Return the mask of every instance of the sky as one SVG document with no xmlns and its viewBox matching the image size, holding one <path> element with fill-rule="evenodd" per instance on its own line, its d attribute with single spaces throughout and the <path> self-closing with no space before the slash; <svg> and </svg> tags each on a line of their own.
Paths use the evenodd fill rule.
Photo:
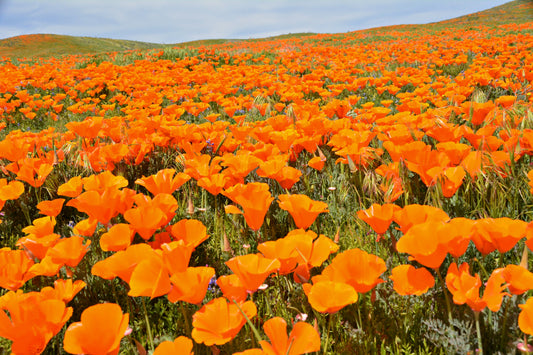
<svg viewBox="0 0 533 355">
<path fill-rule="evenodd" d="M 237 39 L 260 38 L 282 34 L 303 32 L 338 33 L 396 24 L 422 24 L 444 20 L 483 10 L 505 3 L 509 0 L 226 0 L 14 0 L 0 0 L 0 39 L 26 34 L 42 33 L 132 40 L 157 43 L 170 44 L 202 39 L 231 38 Z"/>
</svg>

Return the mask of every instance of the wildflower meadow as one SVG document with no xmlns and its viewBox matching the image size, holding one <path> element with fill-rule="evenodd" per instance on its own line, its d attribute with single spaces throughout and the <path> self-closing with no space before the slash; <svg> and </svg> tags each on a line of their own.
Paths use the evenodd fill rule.
<svg viewBox="0 0 533 355">
<path fill-rule="evenodd" d="M 0 354 L 307 354 L 504 354 L 533 353 L 533 158 L 533 2 L 520 0 L 494 9 L 441 23 L 385 27 L 347 33 L 295 35 L 264 39 L 54 57 L 0 57 Z"/>
</svg>

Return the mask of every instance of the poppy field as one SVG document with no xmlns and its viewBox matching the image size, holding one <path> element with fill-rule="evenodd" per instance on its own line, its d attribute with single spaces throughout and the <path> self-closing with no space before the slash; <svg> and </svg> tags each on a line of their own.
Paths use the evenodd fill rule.
<svg viewBox="0 0 533 355">
<path fill-rule="evenodd" d="M 300 36 L 50 58 L 0 58 L 0 354 L 307 354 L 488 354 L 533 353 L 533 222 L 533 3 L 516 0 L 503 9 L 434 24 L 394 26 L 346 33 Z"/>
</svg>

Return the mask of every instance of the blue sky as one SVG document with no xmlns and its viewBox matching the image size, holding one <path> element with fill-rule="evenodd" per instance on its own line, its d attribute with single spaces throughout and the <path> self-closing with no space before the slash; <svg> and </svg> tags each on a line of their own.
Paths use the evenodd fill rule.
<svg viewBox="0 0 533 355">
<path fill-rule="evenodd" d="M 505 0 L 312 0 L 120 0 L 0 0 L 0 39 L 25 34 L 46 33 L 134 40 L 168 44 L 200 39 L 227 38 L 256 38 L 288 33 L 304 32 L 337 33 L 395 24 L 420 24 L 444 20 L 487 9 L 508 2 Z"/>
</svg>

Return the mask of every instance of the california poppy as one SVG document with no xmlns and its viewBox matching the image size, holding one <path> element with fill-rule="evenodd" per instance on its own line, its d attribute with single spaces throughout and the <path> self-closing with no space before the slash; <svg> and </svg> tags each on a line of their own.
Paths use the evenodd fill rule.
<svg viewBox="0 0 533 355">
<path fill-rule="evenodd" d="M 323 159 L 320 157 L 312 157 L 308 162 L 308 166 L 309 166 L 318 171 L 320 171 L 324 168 L 325 162 L 325 158 Z"/>
<path fill-rule="evenodd" d="M 294 278 L 296 282 L 308 281 L 310 274 L 310 269 L 321 265 L 330 255 L 338 250 L 338 245 L 331 239 L 323 235 L 318 236 L 312 231 L 306 231 L 302 229 L 298 229 L 290 232 L 283 238 L 278 239 L 275 241 L 268 241 L 259 245 L 258 249 L 265 257 L 273 259 L 278 259 L 281 264 L 279 271 L 281 275 L 294 272 Z"/>
<path fill-rule="evenodd" d="M 151 238 L 155 231 L 164 226 L 167 219 L 166 214 L 159 208 L 151 205 L 128 209 L 124 214 L 124 218 L 128 221 L 133 229 L 145 240 L 147 240 Z"/>
<path fill-rule="evenodd" d="M 278 260 L 266 258 L 260 254 L 247 254 L 245 255 L 237 256 L 229 260 L 225 263 L 234 273 L 238 275 L 248 292 L 255 292 L 268 276 L 278 270 L 281 265 Z"/>
<path fill-rule="evenodd" d="M 508 284 L 509 291 L 513 294 L 520 295 L 533 288 L 533 274 L 525 268 L 519 265 L 510 264 L 506 266 L 503 270 L 503 275 L 505 279 Z"/>
<path fill-rule="evenodd" d="M 164 341 L 158 345 L 152 355 L 193 355 L 193 343 L 191 339 L 184 336 L 179 336 L 173 341 Z"/>
<path fill-rule="evenodd" d="M 7 179 L 0 179 L 0 210 L 4 205 L 5 201 L 18 199 L 24 191 L 24 184 L 19 181 L 13 181 L 7 182 Z"/>
<path fill-rule="evenodd" d="M 112 226 L 109 230 L 100 236 L 100 246 L 103 251 L 117 251 L 126 249 L 130 245 L 134 237 L 135 231 L 129 224 L 121 223 Z"/>
<path fill-rule="evenodd" d="M 335 256 L 331 263 L 323 270 L 321 274 L 313 277 L 313 282 L 321 280 L 327 280 L 346 283 L 353 287 L 356 292 L 363 293 L 368 292 L 378 284 L 384 282 L 379 276 L 386 270 L 386 265 L 384 260 L 377 256 L 366 252 L 357 248 L 349 249 Z"/>
<path fill-rule="evenodd" d="M 449 220 L 449 216 L 442 210 L 436 207 L 425 205 L 413 204 L 409 204 L 404 207 L 400 210 L 394 211 L 394 215 L 393 220 L 400 225 L 400 228 L 403 233 L 406 233 L 413 225 L 422 223 L 428 221 L 440 221 L 444 222 Z"/>
<path fill-rule="evenodd" d="M 71 316 L 73 309 L 66 306 L 62 299 L 51 298 L 51 294 L 35 292 L 26 293 L 18 292 L 9 292 L 2 297 L 2 310 L 0 310 L 0 336 L 13 341 L 11 348 L 12 353 L 17 354 L 39 354 L 44 351 L 50 339 L 59 332 L 64 325 Z"/>
<path fill-rule="evenodd" d="M 335 313 L 346 306 L 357 301 L 358 295 L 354 288 L 350 285 L 341 281 L 321 280 L 310 284 L 303 284 L 304 291 L 308 298 L 308 300 L 312 307 L 319 312 L 326 313 Z"/>
<path fill-rule="evenodd" d="M 152 257 L 160 257 L 148 244 L 142 243 L 132 245 L 123 251 L 119 251 L 105 259 L 97 262 L 92 266 L 91 273 L 104 279 L 111 280 L 116 277 L 121 278 L 125 282 L 129 283 L 132 274 L 136 266 L 145 259 Z"/>
<path fill-rule="evenodd" d="M 398 252 L 410 254 L 411 258 L 417 261 L 423 265 L 435 269 L 439 267 L 444 260 L 448 251 L 447 244 L 449 240 L 447 235 L 438 232 L 443 228 L 443 222 L 430 221 L 423 223 L 417 224 L 411 227 L 400 239 L 396 245 Z"/>
<path fill-rule="evenodd" d="M 518 323 L 520 330 L 526 334 L 533 335 L 533 297 L 529 297 L 525 304 L 520 304 L 521 311 L 518 318 Z"/>
<path fill-rule="evenodd" d="M 86 285 L 85 281 L 79 280 L 74 281 L 70 278 L 68 279 L 58 279 L 54 281 L 53 294 L 53 298 L 60 299 L 67 303 L 71 301 L 77 293 L 83 289 Z M 45 288 L 40 291 L 43 293 Z"/>
<path fill-rule="evenodd" d="M 295 194 L 289 195 L 283 194 L 278 196 L 280 208 L 289 212 L 298 228 L 305 229 L 309 228 L 312 223 L 313 223 L 320 213 L 325 213 L 329 212 L 327 203 L 324 202 L 311 200 L 307 195 L 299 194 Z"/>
<path fill-rule="evenodd" d="M 62 264 L 66 265 L 70 267 L 76 267 L 85 255 L 89 249 L 92 240 L 87 240 L 84 245 L 84 238 L 77 236 L 70 236 L 72 237 L 60 239 L 53 247 L 49 249 L 46 255 L 51 257 L 53 262 L 57 264 Z"/>
<path fill-rule="evenodd" d="M 0 287 L 14 291 L 21 287 L 27 281 L 35 275 L 30 272 L 30 267 L 34 265 L 34 261 L 29 258 L 23 250 L 12 250 L 8 247 L 0 249 Z"/>
<path fill-rule="evenodd" d="M 376 204 L 372 204 L 369 208 L 365 210 L 361 210 L 357 212 L 357 216 L 371 226 L 372 229 L 379 235 L 383 235 L 388 229 L 393 219 L 394 212 L 401 209 L 399 206 L 392 204 L 386 204 L 382 205 Z"/>
<path fill-rule="evenodd" d="M 167 294 L 170 290 L 171 286 L 168 271 L 165 267 L 162 259 L 159 255 L 154 253 L 139 262 L 134 268 L 128 281 L 130 288 L 128 295 L 134 297 L 145 296 L 151 299 Z"/>
<path fill-rule="evenodd" d="M 215 196 L 222 192 L 226 186 L 229 180 L 229 178 L 226 174 L 222 173 L 216 173 L 206 177 L 202 177 L 197 181 L 197 185 L 205 189 L 211 194 Z"/>
<path fill-rule="evenodd" d="M 275 317 L 266 321 L 263 326 L 264 332 L 268 336 L 270 343 L 266 341 L 260 341 L 260 345 L 267 354 L 272 354 L 279 355 L 283 354 L 290 355 L 297 355 L 314 352 L 320 350 L 320 336 L 313 326 L 304 322 L 297 322 L 287 337 L 287 323 L 282 317 Z"/>
<path fill-rule="evenodd" d="M 225 298 L 221 297 L 213 300 L 206 304 L 198 311 L 194 314 L 192 323 L 193 327 L 191 335 L 194 340 L 198 343 L 202 343 L 208 346 L 225 344 L 234 338 L 247 321 L 242 312 L 250 319 L 257 314 L 256 306 L 251 300 L 240 304 L 232 303 L 228 303 Z"/>
<path fill-rule="evenodd" d="M 257 182 L 245 184 L 238 184 L 222 192 L 222 194 L 241 206 L 243 210 L 245 219 L 249 227 L 255 231 L 259 230 L 263 223 L 266 214 L 269 208 L 271 203 L 274 199 L 270 193 L 268 184 Z"/>
<path fill-rule="evenodd" d="M 224 296 L 229 300 L 234 300 L 237 302 L 244 302 L 247 298 L 249 293 L 240 278 L 237 274 L 232 274 L 228 275 L 221 275 L 217 280 L 217 284 L 220 288 Z"/>
<path fill-rule="evenodd" d="M 154 175 L 148 177 L 144 177 L 135 181 L 135 183 L 145 187 L 149 191 L 154 195 L 161 193 L 166 193 L 171 194 L 182 186 L 186 182 L 192 177 L 184 173 L 176 173 L 176 169 L 168 169 L 163 169 L 159 171 Z"/>
<path fill-rule="evenodd" d="M 171 230 L 172 237 L 176 240 L 183 240 L 186 245 L 190 245 L 196 247 L 208 238 L 207 230 L 205 226 L 201 221 L 193 219 L 183 219 L 172 225 Z"/>
<path fill-rule="evenodd" d="M 66 330 L 63 343 L 64 349 L 66 352 L 74 354 L 118 354 L 120 347 L 120 341 L 126 334 L 128 328 L 129 314 L 123 314 L 119 305 L 112 303 L 104 303 L 91 306 L 85 309 L 81 315 L 81 321 L 73 323 Z"/>
<path fill-rule="evenodd" d="M 167 243 L 163 243 L 160 247 L 162 254 L 162 259 L 164 264 L 170 275 L 177 273 L 186 271 L 193 251 L 195 247 L 190 244 L 186 244 L 184 240 L 180 240 L 176 241 L 172 241 Z"/>
<path fill-rule="evenodd" d="M 478 312 L 487 307 L 494 312 L 499 311 L 503 297 L 506 293 L 502 291 L 507 287 L 504 277 L 502 273 L 503 269 L 497 269 L 493 271 L 487 283 L 483 297 L 480 297 L 481 280 L 478 274 L 472 276 L 469 272 L 469 263 L 464 263 L 458 268 L 455 262 L 449 266 L 446 278 L 446 285 L 448 289 L 452 294 L 454 303 L 459 304 L 467 303 L 473 310 Z"/>
<path fill-rule="evenodd" d="M 520 220 L 515 220 L 505 217 L 500 218 L 485 218 L 476 220 L 473 226 L 473 231 L 471 238 L 478 250 L 484 255 L 486 255 L 497 249 L 500 253 L 504 253 L 512 249 L 520 239 L 526 236 L 528 223 Z"/>
<path fill-rule="evenodd" d="M 42 201 L 35 206 L 39 209 L 40 213 L 48 216 L 55 217 L 59 214 L 63 206 L 65 199 L 60 198 L 48 201 Z"/>
<path fill-rule="evenodd" d="M 210 267 L 188 267 L 185 271 L 173 273 L 170 279 L 172 285 L 169 293 L 168 294 L 168 300 L 171 302 L 184 301 L 193 304 L 200 304 L 205 297 L 210 281 L 215 275 L 215 270 Z"/>
<path fill-rule="evenodd" d="M 416 268 L 411 265 L 401 265 L 392 269 L 390 278 L 394 283 L 393 287 L 396 292 L 401 295 L 420 295 L 426 292 L 433 287 L 435 282 L 434 278 L 426 268 Z"/>
</svg>

